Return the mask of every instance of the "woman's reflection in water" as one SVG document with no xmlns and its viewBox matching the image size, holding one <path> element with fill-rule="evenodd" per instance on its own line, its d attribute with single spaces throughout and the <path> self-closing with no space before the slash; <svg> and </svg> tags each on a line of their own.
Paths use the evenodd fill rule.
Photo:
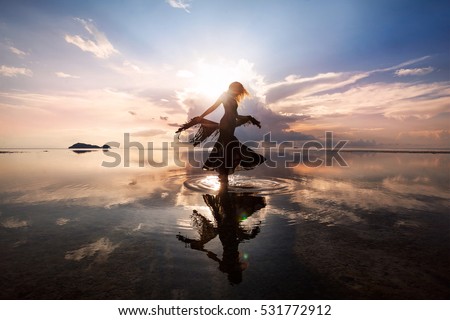
<svg viewBox="0 0 450 320">
<path fill-rule="evenodd" d="M 216 195 L 204 194 L 203 198 L 205 202 L 210 209 L 214 218 L 215 223 L 200 214 L 195 209 L 191 217 L 194 226 L 199 232 L 200 239 L 191 239 L 181 235 L 177 235 L 178 239 L 183 242 L 192 249 L 206 252 L 208 257 L 219 263 L 219 270 L 228 275 L 228 279 L 231 284 L 239 284 L 242 280 L 242 272 L 247 268 L 248 264 L 245 260 L 242 260 L 238 249 L 239 243 L 252 239 L 259 233 L 260 229 L 259 225 L 253 226 L 248 230 L 241 225 L 241 221 L 245 220 L 266 205 L 265 197 L 247 194 L 239 194 L 228 192 L 228 183 L 222 182 L 220 186 L 219 193 Z M 221 259 L 214 253 L 204 248 L 204 245 L 216 237 L 218 235 L 223 247 L 223 253 Z"/>
</svg>

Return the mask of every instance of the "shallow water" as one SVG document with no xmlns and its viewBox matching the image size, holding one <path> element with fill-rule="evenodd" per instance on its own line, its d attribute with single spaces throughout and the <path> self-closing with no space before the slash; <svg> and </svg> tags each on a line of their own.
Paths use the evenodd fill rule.
<svg viewBox="0 0 450 320">
<path fill-rule="evenodd" d="M 239 171 L 231 180 L 227 191 L 221 190 L 216 175 L 190 166 L 180 167 L 172 163 L 159 169 L 147 164 L 141 168 L 136 154 L 131 156 L 130 167 L 101 167 L 102 161 L 112 161 L 110 157 L 100 151 L 77 154 L 67 150 L 29 151 L 21 153 L 0 153 L 0 299 L 345 299 L 450 299 L 450 216 L 448 212 L 450 159 L 449 154 L 418 154 L 346 153 L 342 156 L 350 166 L 314 167 L 292 163 L 287 168 L 280 159 L 275 159 L 276 168 L 260 167 L 252 171 Z"/>
</svg>

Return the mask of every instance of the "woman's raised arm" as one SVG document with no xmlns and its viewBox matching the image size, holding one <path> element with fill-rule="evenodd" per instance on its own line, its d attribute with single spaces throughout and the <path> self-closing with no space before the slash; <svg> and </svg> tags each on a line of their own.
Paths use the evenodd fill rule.
<svg viewBox="0 0 450 320">
<path fill-rule="evenodd" d="M 201 115 L 200 114 L 200 118 L 203 118 L 214 111 L 214 110 L 218 109 L 217 108 L 222 102 L 221 98 L 220 98 L 210 107 Z"/>
</svg>

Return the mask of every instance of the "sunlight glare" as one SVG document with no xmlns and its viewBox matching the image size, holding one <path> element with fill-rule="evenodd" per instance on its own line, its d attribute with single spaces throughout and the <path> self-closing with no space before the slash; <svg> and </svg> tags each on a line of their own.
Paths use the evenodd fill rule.
<svg viewBox="0 0 450 320">
<path fill-rule="evenodd" d="M 202 182 L 207 188 L 211 190 L 218 191 L 220 188 L 220 184 L 219 180 L 217 176 L 212 176 L 212 175 L 204 178 Z"/>
<path fill-rule="evenodd" d="M 206 62 L 203 60 L 198 61 L 195 67 L 191 80 L 193 84 L 193 90 L 198 93 L 213 99 L 219 96 L 228 89 L 229 84 L 235 81 L 240 81 L 248 89 L 255 86 L 261 80 L 253 69 L 253 64 L 243 59 L 236 61 L 229 61 L 221 60 L 214 64 Z"/>
</svg>

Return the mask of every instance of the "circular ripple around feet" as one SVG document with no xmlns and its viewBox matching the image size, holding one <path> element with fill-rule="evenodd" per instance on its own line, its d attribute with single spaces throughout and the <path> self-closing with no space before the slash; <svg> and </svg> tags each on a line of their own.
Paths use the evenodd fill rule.
<svg viewBox="0 0 450 320">
<path fill-rule="evenodd" d="M 279 178 L 258 178 L 249 176 L 237 175 L 229 176 L 228 188 L 228 192 L 243 193 L 273 194 L 287 193 L 293 190 L 295 181 Z M 184 182 L 184 186 L 191 190 L 199 192 L 218 192 L 220 188 L 220 184 L 218 176 L 214 176 L 200 176 L 189 178 Z"/>
</svg>

